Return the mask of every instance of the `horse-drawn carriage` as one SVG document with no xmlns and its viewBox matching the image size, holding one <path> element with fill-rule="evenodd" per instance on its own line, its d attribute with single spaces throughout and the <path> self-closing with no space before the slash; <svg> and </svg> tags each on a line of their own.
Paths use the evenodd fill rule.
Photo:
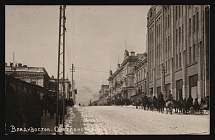
<svg viewBox="0 0 215 140">
<path fill-rule="evenodd" d="M 195 114 L 208 114 L 209 112 L 209 97 L 206 97 L 204 101 L 201 97 L 201 101 L 199 105 L 198 103 L 198 99 L 196 98 L 193 105 L 193 103 L 192 100 L 186 100 L 186 98 L 183 100 L 178 101 L 173 99 L 172 100 L 168 100 L 166 101 L 163 99 L 162 98 L 158 99 L 157 104 L 158 107 L 157 108 L 158 112 L 164 113 L 164 108 L 166 108 L 166 113 L 170 112 L 171 115 L 173 112 L 173 108 L 175 111 L 175 113 L 179 113 L 188 114 L 186 113 Z"/>
<path fill-rule="evenodd" d="M 179 101 L 173 100 L 172 101 L 174 110 L 175 108 L 175 113 L 182 113 L 186 114 L 190 112 L 190 114 L 203 114 L 208 112 L 209 108 L 208 99 L 204 100 L 202 98 L 200 103 L 199 105 L 197 99 L 198 101 L 197 97 L 194 102 L 194 105 L 193 102 L 191 102 L 184 100 Z"/>
</svg>

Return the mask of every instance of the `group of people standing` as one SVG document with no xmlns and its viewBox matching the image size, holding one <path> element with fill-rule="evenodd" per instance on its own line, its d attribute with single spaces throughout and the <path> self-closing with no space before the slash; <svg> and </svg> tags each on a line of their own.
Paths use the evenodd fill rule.
<svg viewBox="0 0 215 140">
<path fill-rule="evenodd" d="M 164 100 L 164 96 L 161 91 L 159 95 L 158 93 L 158 97 L 154 96 L 152 97 L 150 96 L 148 97 L 145 95 L 141 98 L 136 99 L 136 102 L 133 101 L 133 102 L 136 106 L 136 109 L 141 108 L 145 110 L 149 110 L 153 111 L 155 107 L 157 110 L 162 106 L 164 108 L 166 102 L 171 101 L 177 101 L 173 99 L 173 96 L 170 91 L 168 95 L 166 96 L 166 100 Z M 190 106 L 191 108 L 192 106 L 195 111 L 199 111 L 202 104 L 203 105 L 208 108 L 205 109 L 209 109 L 209 98 L 208 96 L 203 99 L 202 97 L 200 103 L 198 102 L 198 98 L 194 98 L 196 99 L 194 101 L 191 95 L 189 95 L 188 99 L 184 98 L 183 100 L 182 96 L 178 101 L 180 105 L 178 106 L 180 107 L 184 107 L 186 113 L 190 110 Z"/>
</svg>

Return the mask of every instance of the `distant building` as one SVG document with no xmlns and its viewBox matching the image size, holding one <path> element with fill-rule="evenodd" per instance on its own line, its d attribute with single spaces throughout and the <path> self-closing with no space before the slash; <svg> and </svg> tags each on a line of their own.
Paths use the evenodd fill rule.
<svg viewBox="0 0 215 140">
<path fill-rule="evenodd" d="M 136 90 L 134 86 L 134 73 L 133 68 L 138 60 L 138 55 L 135 56 L 135 52 L 132 51 L 129 56 L 129 52 L 126 50 L 125 49 L 124 55 L 124 59 L 120 66 L 120 64 L 118 64 L 117 69 L 113 74 L 111 70 L 110 69 L 110 74 L 108 79 L 109 83 L 109 95 L 111 98 L 112 104 L 116 103 L 117 102 L 122 99 L 123 100 L 130 100 L 130 98 L 131 96 L 136 94 Z"/>
<path fill-rule="evenodd" d="M 136 99 L 138 94 L 140 98 L 141 97 L 143 97 L 141 96 L 149 94 L 148 93 L 148 89 L 147 91 L 148 86 L 147 79 L 147 54 L 145 53 L 143 53 L 139 59 L 139 61 L 137 61 L 135 66 L 133 67 L 134 73 L 134 86 L 136 89 L 136 94 L 131 97 L 132 99 L 134 96 Z"/>
<path fill-rule="evenodd" d="M 56 78 L 53 77 L 55 76 L 52 76 L 49 81 L 49 90 L 51 90 L 56 96 L 57 92 L 57 82 L 58 82 Z M 69 100 L 69 96 L 71 99 L 71 84 L 69 80 L 70 79 L 65 79 L 65 99 Z M 63 79 L 59 79 L 59 99 L 63 99 Z"/>
<path fill-rule="evenodd" d="M 157 96 L 159 92 L 163 92 L 165 98 L 171 91 L 173 98 L 177 100 L 182 97 L 187 99 L 190 94 L 193 98 L 209 96 L 210 94 L 210 54 L 209 56 L 210 48 L 210 6 L 206 5 L 157 5 L 151 7 L 148 12 L 147 19 L 147 43 L 148 65 L 149 87 L 149 94 Z"/>
<path fill-rule="evenodd" d="M 50 78 L 47 72 L 44 67 L 28 67 L 27 65 L 23 65 L 20 63 L 17 64 L 19 65 L 14 66 L 11 63 L 8 67 L 7 63 L 5 63 L 5 73 L 8 75 L 12 75 L 16 78 L 18 78 L 29 83 L 35 84 L 45 88 L 48 89 L 49 79 Z"/>
<path fill-rule="evenodd" d="M 109 94 L 109 85 L 103 85 L 102 84 L 101 89 L 99 92 L 99 103 L 102 105 L 107 105 L 107 102 Z"/>
</svg>

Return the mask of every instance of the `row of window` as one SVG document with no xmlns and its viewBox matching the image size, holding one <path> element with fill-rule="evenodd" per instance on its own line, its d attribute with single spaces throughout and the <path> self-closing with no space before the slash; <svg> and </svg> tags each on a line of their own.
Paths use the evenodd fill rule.
<svg viewBox="0 0 215 140">
<path fill-rule="evenodd" d="M 176 17 L 176 20 L 181 17 L 182 14 L 183 16 L 183 6 L 178 5 L 176 6 L 175 7 L 176 12 L 175 10 Z"/>
<path fill-rule="evenodd" d="M 199 21 L 200 23 L 199 16 L 199 12 L 197 11 L 195 16 L 194 14 L 192 18 L 189 18 L 189 23 L 188 27 L 189 25 L 188 30 L 189 28 L 188 32 L 189 30 L 188 35 L 191 36 L 191 28 L 193 32 L 194 34 L 194 32 L 199 30 Z"/>
<path fill-rule="evenodd" d="M 188 64 L 191 64 L 197 62 L 197 58 L 199 54 L 198 51 L 198 45 L 197 47 L 194 43 L 193 47 L 190 46 L 188 52 L 189 50 L 189 56 L 188 60 L 189 58 Z M 201 42 L 200 40 L 200 44 L 201 46 Z"/>
<path fill-rule="evenodd" d="M 28 75 L 35 76 L 42 76 L 42 74 L 26 74 L 28 73 L 24 74 L 20 74 L 18 73 L 15 75 L 22 76 Z"/>
</svg>

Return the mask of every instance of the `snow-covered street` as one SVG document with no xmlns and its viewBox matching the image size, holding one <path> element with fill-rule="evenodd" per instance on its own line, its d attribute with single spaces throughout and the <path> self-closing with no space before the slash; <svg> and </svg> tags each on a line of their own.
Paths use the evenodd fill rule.
<svg viewBox="0 0 215 140">
<path fill-rule="evenodd" d="M 68 109 L 68 114 L 65 121 L 65 128 L 70 128 L 70 131 L 67 131 L 64 133 L 68 135 L 73 134 L 92 135 L 96 134 L 101 135 L 105 134 L 106 135 L 136 134 L 150 135 L 153 134 L 194 134 L 210 134 L 210 115 L 193 115 L 177 114 L 173 113 L 173 115 L 168 114 L 164 113 L 159 113 L 156 111 L 145 111 L 142 109 L 137 109 L 133 106 L 86 106 L 84 107 L 76 106 Z"/>
</svg>

